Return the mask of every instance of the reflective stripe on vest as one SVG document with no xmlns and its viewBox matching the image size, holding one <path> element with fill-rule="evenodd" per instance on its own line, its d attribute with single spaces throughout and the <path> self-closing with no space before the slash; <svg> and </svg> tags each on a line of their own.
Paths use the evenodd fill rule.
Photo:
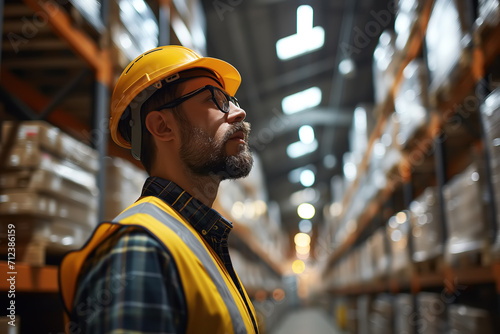
<svg viewBox="0 0 500 334">
<path fill-rule="evenodd" d="M 242 333 L 246 333 L 246 328 L 241 314 L 234 300 L 232 295 L 224 281 L 219 270 L 216 265 L 211 255 L 206 248 L 187 226 L 158 207 L 151 203 L 146 202 L 132 207 L 123 212 L 112 221 L 116 223 L 138 213 L 149 215 L 165 225 L 179 236 L 182 240 L 202 263 L 222 298 L 231 317 L 233 328 L 235 334 Z"/>
</svg>

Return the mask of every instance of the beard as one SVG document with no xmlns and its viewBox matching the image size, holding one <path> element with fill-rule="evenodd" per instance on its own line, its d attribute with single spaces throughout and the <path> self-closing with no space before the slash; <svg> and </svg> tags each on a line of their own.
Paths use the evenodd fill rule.
<svg viewBox="0 0 500 334">
<path fill-rule="evenodd" d="M 182 122 L 182 141 L 180 151 L 180 158 L 193 174 L 200 176 L 208 176 L 215 177 L 221 180 L 242 178 L 246 176 L 250 173 L 253 163 L 253 158 L 247 143 L 240 145 L 238 153 L 234 155 L 228 155 L 225 147 L 229 139 L 235 132 L 240 131 L 244 133 L 246 142 L 250 131 L 250 124 L 247 122 L 234 123 L 222 138 L 218 139 L 211 136 L 205 131 L 199 128 L 195 128 L 186 122 Z"/>
</svg>

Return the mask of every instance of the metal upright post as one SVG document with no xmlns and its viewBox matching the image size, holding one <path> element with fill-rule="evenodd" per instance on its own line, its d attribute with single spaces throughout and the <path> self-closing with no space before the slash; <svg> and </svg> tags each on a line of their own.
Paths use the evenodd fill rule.
<svg viewBox="0 0 500 334">
<path fill-rule="evenodd" d="M 159 1 L 159 13 L 158 17 L 159 23 L 158 21 L 159 31 L 159 45 L 161 46 L 170 44 L 170 8 L 169 1 L 165 0 L 163 1 Z"/>
<path fill-rule="evenodd" d="M 99 171 L 97 177 L 97 184 L 99 191 L 99 197 L 100 197 L 98 209 L 98 221 L 102 221 L 104 218 L 104 200 L 105 196 L 106 170 L 106 162 L 108 139 L 108 115 L 107 111 L 108 105 L 108 89 L 104 83 L 97 81 L 95 88 L 95 109 L 93 129 L 93 134 L 92 139 L 94 148 L 98 151 Z"/>
<path fill-rule="evenodd" d="M 0 0 L 0 36 L 3 36 L 3 30 L 4 12 L 4 4 L 5 6 L 4 0 Z M 2 48 L 2 44 L 0 44 L 0 65 L 1 63 L 1 58 L 3 49 Z"/>
<path fill-rule="evenodd" d="M 438 197 L 440 205 L 440 212 L 442 219 L 443 240 L 442 241 L 444 245 L 447 239 L 446 212 L 443 192 L 443 188 L 447 181 L 446 174 L 445 148 L 444 146 L 445 136 L 442 132 L 439 136 L 437 136 L 434 142 L 434 148 L 436 176 L 438 189 Z"/>
</svg>

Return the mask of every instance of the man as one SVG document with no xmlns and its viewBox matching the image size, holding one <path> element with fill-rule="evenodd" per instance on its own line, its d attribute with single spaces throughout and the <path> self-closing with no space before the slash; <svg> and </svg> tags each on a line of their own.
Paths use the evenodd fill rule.
<svg viewBox="0 0 500 334">
<path fill-rule="evenodd" d="M 151 50 L 137 57 L 124 71 L 118 80 L 112 96 L 110 126 L 112 139 L 120 146 L 132 149 L 133 156 L 141 161 L 150 175 L 143 188 L 141 198 L 110 222 L 101 223 L 83 249 L 68 254 L 63 260 L 60 272 L 61 292 L 66 310 L 70 318 L 69 329 L 77 333 L 258 333 L 255 311 L 232 266 L 227 247 L 227 238 L 233 224 L 211 209 L 221 180 L 244 177 L 250 172 L 253 161 L 248 146 L 249 123 L 244 122 L 246 115 L 234 97 L 241 80 L 239 73 L 229 64 L 218 59 L 203 57 L 189 49 L 179 46 L 166 46 Z"/>
</svg>

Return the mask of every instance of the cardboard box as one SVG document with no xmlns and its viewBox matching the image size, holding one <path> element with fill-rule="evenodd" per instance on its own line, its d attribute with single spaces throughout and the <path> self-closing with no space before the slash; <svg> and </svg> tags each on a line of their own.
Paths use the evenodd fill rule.
<svg viewBox="0 0 500 334">
<path fill-rule="evenodd" d="M 78 224 L 73 224 L 69 221 L 56 218 L 42 218 L 38 216 L 18 215 L 13 216 L 2 216 L 0 220 L 0 230 L 5 232 L 0 233 L 0 254 L 7 254 L 7 232 L 9 224 L 15 225 L 16 245 L 16 262 L 25 262 L 34 265 L 45 265 L 45 255 L 50 254 L 61 255 L 67 251 L 79 248 L 86 242 L 92 231 L 91 227 Z"/>
<path fill-rule="evenodd" d="M 448 326 L 447 323 L 447 306 L 448 306 L 439 293 L 421 292 L 416 296 L 417 300 L 419 319 L 418 317 L 417 333 L 438 334 L 447 333 Z"/>
<path fill-rule="evenodd" d="M 436 258 L 443 255 L 444 245 L 443 226 L 444 222 L 442 220 L 438 192 L 437 187 L 429 187 L 424 190 L 424 192 L 411 203 L 409 211 L 412 229 L 412 233 L 413 251 L 412 258 L 414 262 L 425 262 Z"/>
<path fill-rule="evenodd" d="M 395 139 L 397 145 L 403 148 L 407 148 L 412 139 L 429 123 L 429 105 L 427 87 L 428 87 L 427 68 L 423 61 L 417 59 L 410 62 L 403 71 L 403 75 L 401 83 L 394 100 L 395 110 L 398 116 L 398 132 Z"/>
<path fill-rule="evenodd" d="M 485 310 L 464 305 L 454 304 L 449 306 L 448 311 L 448 315 L 450 327 L 450 333 L 486 334 L 494 334 L 492 316 L 492 311 Z"/>
<path fill-rule="evenodd" d="M 64 133 L 57 128 L 43 121 L 23 121 L 19 126 L 14 144 L 11 148 L 7 166 L 14 169 L 19 168 L 33 168 L 39 166 L 43 155 L 48 153 L 62 161 L 66 161 L 75 165 L 92 173 L 97 173 L 99 166 L 97 153 L 95 150 Z M 2 133 L 2 143 L 5 143 L 11 134 L 14 123 L 10 121 L 3 122 Z"/>
<path fill-rule="evenodd" d="M 63 201 L 52 196 L 23 189 L 11 189 L 7 190 L 3 190 L 0 196 L 0 217 L 22 215 L 37 216 L 41 218 L 66 220 L 74 224 L 78 224 L 90 227 L 94 227 L 97 222 L 97 211 L 70 201 Z"/>
<path fill-rule="evenodd" d="M 387 239 L 389 242 L 389 246 L 391 258 L 390 265 L 390 271 L 392 275 L 401 279 L 403 278 L 408 279 L 410 278 L 412 266 L 411 256 L 409 247 L 410 231 L 410 219 L 408 211 L 402 211 L 391 217 L 388 222 L 386 227 Z"/>
<path fill-rule="evenodd" d="M 457 266 L 458 262 L 469 261 L 469 255 L 473 259 L 480 255 L 481 264 L 486 266 L 489 262 L 489 224 L 487 220 L 487 202 L 488 196 L 485 185 L 486 179 L 482 161 L 476 161 L 467 168 L 462 173 L 457 175 L 446 184 L 443 188 L 443 193 L 445 204 L 446 223 L 448 234 L 445 250 L 445 262 L 453 266 Z"/>
<path fill-rule="evenodd" d="M 500 258 L 500 89 L 497 89 L 491 93 L 480 107 L 486 141 L 485 146 L 489 156 L 489 166 L 491 174 L 491 180 L 493 188 L 494 204 L 496 208 L 496 222 L 497 234 L 495 242 L 492 248 L 493 254 L 497 259 Z"/>
<path fill-rule="evenodd" d="M 470 17 L 469 4 L 468 0 L 436 0 L 434 4 L 428 24 L 425 39 L 427 51 L 427 63 L 429 68 L 430 78 L 430 90 L 434 98 L 443 99 L 447 98 L 453 85 L 465 69 L 469 68 L 472 61 L 472 23 Z"/>
</svg>

